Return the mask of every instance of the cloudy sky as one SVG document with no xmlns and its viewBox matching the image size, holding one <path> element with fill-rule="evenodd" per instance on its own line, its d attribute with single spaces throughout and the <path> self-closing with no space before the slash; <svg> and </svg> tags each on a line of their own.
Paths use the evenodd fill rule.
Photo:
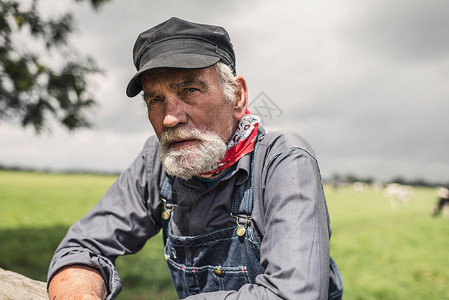
<svg viewBox="0 0 449 300">
<path fill-rule="evenodd" d="M 75 4 L 70 0 L 41 0 L 43 12 L 54 15 L 72 8 L 79 27 L 72 41 L 83 54 L 92 56 L 106 73 L 96 79 L 94 93 L 100 104 L 93 113 L 94 129 L 69 133 L 56 127 L 52 133 L 36 136 L 31 129 L 26 130 L 10 123 L 0 123 L 0 164 L 58 170 L 78 169 L 121 171 L 138 155 L 146 138 L 154 132 L 146 119 L 145 109 L 139 96 L 130 100 L 125 96 L 125 86 L 134 72 L 131 51 L 137 34 L 174 16 L 195 22 L 222 25 L 230 33 L 237 56 L 237 72 L 247 79 L 252 110 L 264 115 L 264 125 L 268 130 L 287 129 L 299 133 L 312 144 L 318 156 L 323 177 L 328 178 L 337 173 L 373 177 L 380 180 L 387 180 L 399 176 L 410 179 L 420 178 L 441 182 L 449 182 L 449 2 L 445 0 L 341 1 L 210 1 L 202 0 L 188 1 L 114 0 L 107 4 L 98 12 L 94 12 L 87 3 Z"/>
</svg>

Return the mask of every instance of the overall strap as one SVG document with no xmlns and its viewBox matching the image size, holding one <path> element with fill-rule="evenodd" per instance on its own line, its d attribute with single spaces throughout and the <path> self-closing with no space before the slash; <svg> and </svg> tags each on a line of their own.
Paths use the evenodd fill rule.
<svg viewBox="0 0 449 300">
<path fill-rule="evenodd" d="M 172 183 L 173 180 L 172 179 L 169 175 L 166 174 L 161 188 L 160 193 L 161 198 L 163 201 L 165 200 L 167 204 L 176 204 L 176 198 L 173 192 Z"/>
<path fill-rule="evenodd" d="M 264 138 L 265 134 L 260 134 L 255 138 L 257 138 L 254 149 L 251 153 L 251 158 L 249 174 L 249 179 L 243 184 L 239 185 L 233 195 L 233 199 L 231 205 L 231 213 L 234 215 L 243 214 L 247 216 L 251 216 L 253 208 L 253 189 L 255 166 L 255 157 L 260 141 Z"/>
<path fill-rule="evenodd" d="M 162 186 L 160 190 L 160 197 L 162 201 L 163 208 L 162 217 L 162 224 L 163 240 L 165 246 L 168 236 L 167 230 L 171 213 L 176 205 L 176 197 L 174 193 L 172 188 L 173 178 L 166 173 Z"/>
</svg>

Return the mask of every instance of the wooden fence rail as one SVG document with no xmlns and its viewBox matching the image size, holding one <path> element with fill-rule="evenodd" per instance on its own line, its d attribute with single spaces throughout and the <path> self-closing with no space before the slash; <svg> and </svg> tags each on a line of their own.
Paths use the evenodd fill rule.
<svg viewBox="0 0 449 300">
<path fill-rule="evenodd" d="M 0 300 L 48 300 L 48 297 L 46 289 L 46 283 L 44 282 L 34 280 L 20 274 L 0 268 Z"/>
</svg>

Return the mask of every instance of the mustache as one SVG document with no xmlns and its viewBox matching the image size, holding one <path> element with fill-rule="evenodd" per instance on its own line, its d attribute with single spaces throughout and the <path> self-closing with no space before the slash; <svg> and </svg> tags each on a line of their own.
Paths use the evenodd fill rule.
<svg viewBox="0 0 449 300">
<path fill-rule="evenodd" d="M 202 137 L 203 133 L 198 129 L 194 127 L 187 127 L 183 126 L 185 127 L 168 128 L 163 131 L 160 138 L 160 142 L 162 147 L 167 147 L 172 143 L 180 140 L 184 140 L 193 139 L 202 140 Z"/>
</svg>

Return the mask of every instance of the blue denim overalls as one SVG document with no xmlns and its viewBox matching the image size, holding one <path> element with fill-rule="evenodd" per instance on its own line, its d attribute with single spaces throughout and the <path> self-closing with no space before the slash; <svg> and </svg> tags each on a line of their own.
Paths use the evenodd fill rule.
<svg viewBox="0 0 449 300">
<path fill-rule="evenodd" d="M 170 221 L 176 205 L 176 193 L 172 193 L 172 185 L 167 175 L 161 189 L 161 197 L 165 207 L 163 219 L 168 219 L 163 222 L 163 230 L 165 246 L 165 255 L 175 288 L 180 298 L 183 299 L 191 295 L 222 290 L 239 290 L 242 285 L 249 283 L 254 283 L 257 275 L 264 273 L 264 269 L 260 264 L 260 248 L 255 236 L 253 228 L 246 226 L 252 212 L 253 202 L 254 156 L 260 142 L 256 142 L 255 150 L 251 154 L 251 160 L 250 177 L 245 184 L 239 185 L 234 193 L 231 206 L 231 215 L 237 218 L 236 225 L 195 236 L 176 236 L 172 234 Z M 333 291 L 329 290 L 329 299 L 341 299 L 341 290 Z M 331 258 L 331 272 L 336 265 Z"/>
</svg>

